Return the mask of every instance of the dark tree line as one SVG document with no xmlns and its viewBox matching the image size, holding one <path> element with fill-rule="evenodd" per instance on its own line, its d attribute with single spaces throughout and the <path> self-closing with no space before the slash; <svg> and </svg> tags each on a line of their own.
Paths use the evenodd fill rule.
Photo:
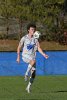
<svg viewBox="0 0 67 100">
<path fill-rule="evenodd" d="M 14 19 L 14 17 L 17 21 L 19 26 L 19 31 L 18 33 L 19 39 L 23 33 L 23 23 L 27 21 L 28 22 L 32 21 L 36 23 L 37 26 L 39 22 L 39 27 L 40 25 L 43 26 L 43 31 L 42 28 L 39 28 L 40 31 L 43 32 L 44 37 L 46 37 L 43 39 L 50 40 L 59 41 L 63 41 L 64 34 L 63 36 L 63 34 L 66 29 L 67 29 L 67 25 L 66 21 L 67 21 L 65 17 L 67 16 L 67 0 L 63 1 L 65 0 L 0 0 L 0 16 L 4 18 L 6 23 L 6 33 L 8 37 L 10 26 L 9 21 L 11 20 L 9 19 Z"/>
</svg>

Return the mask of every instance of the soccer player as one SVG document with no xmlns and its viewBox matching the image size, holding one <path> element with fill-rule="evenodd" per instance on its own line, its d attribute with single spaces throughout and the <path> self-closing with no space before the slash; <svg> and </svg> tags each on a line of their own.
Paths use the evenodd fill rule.
<svg viewBox="0 0 67 100">
<path fill-rule="evenodd" d="M 35 61 L 36 55 L 36 51 L 38 50 L 47 60 L 48 56 L 48 55 L 45 54 L 42 50 L 38 41 L 38 39 L 34 38 L 34 34 L 36 30 L 36 25 L 32 23 L 29 23 L 27 27 L 27 30 L 28 34 L 22 37 L 19 43 L 17 50 L 17 61 L 19 64 L 20 60 L 20 52 L 22 45 L 23 47 L 22 58 L 24 62 L 28 63 L 28 67 L 26 72 L 25 75 L 25 81 L 27 81 L 28 75 L 30 71 L 31 73 L 30 79 L 28 85 L 26 89 L 28 93 L 30 93 L 30 89 L 31 85 L 32 84 L 35 77 L 36 68 L 35 67 L 36 59 Z"/>
</svg>

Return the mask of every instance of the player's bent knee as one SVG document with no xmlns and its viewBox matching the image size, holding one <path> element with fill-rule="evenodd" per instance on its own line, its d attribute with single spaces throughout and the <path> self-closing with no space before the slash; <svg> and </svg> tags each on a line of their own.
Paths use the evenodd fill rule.
<svg viewBox="0 0 67 100">
<path fill-rule="evenodd" d="M 35 60 L 31 60 L 30 63 L 32 66 L 34 65 L 36 61 Z"/>
</svg>

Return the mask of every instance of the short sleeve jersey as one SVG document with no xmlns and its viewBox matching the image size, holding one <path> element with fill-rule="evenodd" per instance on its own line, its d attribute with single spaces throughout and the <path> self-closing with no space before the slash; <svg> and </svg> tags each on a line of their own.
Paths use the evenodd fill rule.
<svg viewBox="0 0 67 100">
<path fill-rule="evenodd" d="M 28 34 L 24 36 L 23 36 L 20 41 L 19 46 L 22 46 L 23 44 L 23 50 L 22 55 L 31 55 L 29 56 L 34 55 L 35 55 L 38 45 L 38 39 L 33 38 L 35 37 L 30 38 Z"/>
</svg>

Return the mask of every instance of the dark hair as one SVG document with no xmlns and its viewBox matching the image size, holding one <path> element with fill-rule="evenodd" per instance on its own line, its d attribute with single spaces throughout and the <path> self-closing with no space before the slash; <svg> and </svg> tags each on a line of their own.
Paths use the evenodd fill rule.
<svg viewBox="0 0 67 100">
<path fill-rule="evenodd" d="M 32 27 L 36 29 L 36 24 L 34 23 L 29 23 L 27 26 L 27 32 L 30 28 L 31 27 Z"/>
</svg>

